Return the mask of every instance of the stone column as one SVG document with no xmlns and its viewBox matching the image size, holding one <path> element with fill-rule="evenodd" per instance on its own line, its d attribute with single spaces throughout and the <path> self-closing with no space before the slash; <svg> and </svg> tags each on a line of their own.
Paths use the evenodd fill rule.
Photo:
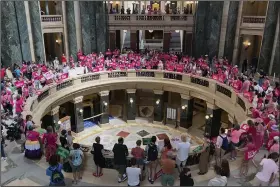
<svg viewBox="0 0 280 187">
<path fill-rule="evenodd" d="M 265 71 L 264 72 L 268 73 L 269 69 L 269 66 L 272 53 L 273 43 L 276 30 L 277 21 L 279 9 L 278 4 L 280 2 L 274 1 L 269 1 L 268 3 L 268 7 L 267 12 L 265 26 L 262 41 L 261 49 L 259 59 L 258 69 L 262 69 Z"/>
<path fill-rule="evenodd" d="M 154 123 L 161 123 L 162 125 L 164 118 L 164 104 L 163 95 L 164 91 L 160 90 L 154 90 L 154 119 Z"/>
<path fill-rule="evenodd" d="M 272 52 L 270 63 L 270 65 L 269 74 L 273 76 L 274 74 L 274 72 L 277 77 L 280 77 L 280 66 L 279 49 L 279 42 L 280 38 L 279 35 L 280 19 L 280 12 L 278 12 L 278 19 L 276 28 L 276 32 L 275 34 L 273 47 Z"/>
<path fill-rule="evenodd" d="M 27 17 L 26 15 L 24 1 L 20 1 L 16 3 L 15 4 L 15 10 L 16 14 L 17 22 L 18 29 L 17 30 L 19 34 L 20 43 L 21 45 L 21 49 L 22 59 L 26 61 L 28 61 L 32 60 L 31 54 L 30 41 L 28 32 Z"/>
<path fill-rule="evenodd" d="M 31 56 L 31 60 L 34 61 L 35 61 L 34 45 L 32 44 L 34 44 L 32 34 L 31 22 L 30 18 L 29 5 L 28 1 L 24 1 L 25 12 L 26 16 L 27 29 L 28 33 L 29 43 Z"/>
<path fill-rule="evenodd" d="M 76 40 L 77 46 L 77 50 L 81 50 L 82 48 L 82 38 L 81 23 L 80 6 L 79 1 L 75 1 L 73 2 L 74 4 L 74 13 L 75 25 L 74 23 L 75 27 L 76 36 L 77 37 L 73 38 L 74 40 L 76 38 L 77 42 Z M 75 48 L 72 49 L 70 46 L 70 53 L 72 53 L 72 52 Z M 71 25 L 69 28 L 71 32 L 72 30 Z M 67 4 L 71 2 L 69 1 L 67 1 Z M 69 21 L 70 18 L 69 17 L 67 21 Z M 71 34 L 73 37 L 74 35 L 75 34 Z M 69 8 L 70 9 L 71 9 L 70 5 Z M 70 21 L 69 25 L 71 23 Z M 76 50 L 75 54 L 77 52 Z M 70 35 L 69 36 L 70 39 Z"/>
<path fill-rule="evenodd" d="M 68 35 L 67 19 L 66 10 L 66 2 L 64 1 L 61 2 L 62 8 L 63 22 L 64 32 L 63 36 L 64 42 L 64 52 L 66 56 L 67 61 L 69 61 L 69 50 Z"/>
<path fill-rule="evenodd" d="M 109 42 L 110 50 L 115 50 L 116 48 L 116 31 L 114 30 L 115 31 L 110 31 L 109 34 Z"/>
<path fill-rule="evenodd" d="M 59 129 L 58 125 L 59 127 L 58 121 L 59 123 L 59 110 L 60 106 L 58 106 L 56 107 L 51 110 L 51 114 L 52 118 L 54 131 L 57 132 L 58 128 Z"/>
<path fill-rule="evenodd" d="M 14 2 L 10 1 L 2 1 L 1 4 L 1 27 L 2 25 L 1 32 L 1 64 L 5 66 L 6 67 L 10 66 L 15 62 L 21 62 L 22 60 L 20 41 L 19 36 L 16 16 Z"/>
<path fill-rule="evenodd" d="M 74 111 L 75 117 L 74 115 L 75 119 L 75 132 L 78 133 L 83 131 L 84 130 L 83 113 L 83 96 L 79 96 L 79 97 L 74 98 L 73 103 L 74 101 Z"/>
<path fill-rule="evenodd" d="M 163 52 L 169 52 L 170 47 L 171 33 L 169 32 L 164 32 L 163 41 Z"/>
<path fill-rule="evenodd" d="M 222 110 L 216 106 L 212 104 L 208 103 L 207 104 L 207 113 L 205 117 L 206 118 L 205 133 L 208 133 L 211 137 L 215 137 L 219 135 L 219 133 L 221 126 L 221 112 Z"/>
<path fill-rule="evenodd" d="M 233 53 L 234 43 L 235 36 L 237 24 L 238 12 L 239 3 L 243 3 L 242 2 L 234 1 L 230 1 L 229 9 L 228 14 L 227 26 L 226 31 L 224 50 L 224 54 L 222 55 L 226 56 L 230 63 L 231 62 L 232 62 Z"/>
<path fill-rule="evenodd" d="M 130 48 L 134 51 L 136 51 L 137 47 L 137 32 L 133 30 L 131 30 L 130 33 Z"/>
<path fill-rule="evenodd" d="M 30 12 L 31 24 L 33 38 L 34 46 L 35 58 L 37 62 L 41 62 L 45 61 L 45 54 L 44 39 L 41 26 L 41 18 L 39 1 L 29 1 L 29 8 Z"/>
<path fill-rule="evenodd" d="M 127 121 L 130 122 L 128 121 L 134 122 L 136 117 L 136 89 L 128 89 L 126 90 L 127 92 L 127 97 L 126 101 L 127 107 Z"/>
<path fill-rule="evenodd" d="M 65 1 L 66 5 L 66 18 L 67 32 L 68 38 L 67 36 L 69 47 L 69 53 L 70 57 L 72 55 L 75 62 L 77 59 L 76 54 L 78 50 L 77 45 L 77 35 L 76 31 L 75 16 L 75 1 Z M 79 23 L 80 25 L 80 22 Z"/>
<path fill-rule="evenodd" d="M 95 10 L 95 23 L 96 29 L 96 39 L 97 47 L 96 45 L 97 52 L 104 52 L 107 50 L 108 46 L 107 42 L 108 38 L 108 24 L 107 26 L 108 15 L 105 10 L 105 6 L 103 2 L 104 1 L 93 1 L 94 6 Z"/>
<path fill-rule="evenodd" d="M 225 40 L 227 29 L 228 14 L 229 10 L 230 3 L 229 1 L 225 1 L 223 7 L 222 20 L 221 27 L 221 31 L 219 43 L 219 51 L 218 55 L 219 57 L 224 55 Z"/>
<path fill-rule="evenodd" d="M 191 56 L 192 54 L 192 44 L 193 34 L 191 33 L 187 33 L 187 31 L 183 31 L 183 53 L 188 55 Z"/>
<path fill-rule="evenodd" d="M 109 123 L 109 91 L 101 91 L 100 93 L 99 91 L 100 99 L 100 110 L 102 114 L 103 112 L 103 114 L 100 118 L 100 124 L 104 124 Z"/>
<path fill-rule="evenodd" d="M 234 44 L 233 51 L 232 64 L 234 65 L 239 62 L 237 62 L 239 53 L 238 52 L 239 48 L 240 36 L 240 27 L 242 19 L 242 15 L 243 5 L 244 2 L 241 1 L 239 4 L 238 10 L 237 23 L 235 34 Z"/>
<path fill-rule="evenodd" d="M 187 129 L 192 126 L 193 114 L 193 107 L 194 99 L 192 97 L 185 95 L 181 94 L 181 105 L 180 122 L 180 126 Z"/>
</svg>

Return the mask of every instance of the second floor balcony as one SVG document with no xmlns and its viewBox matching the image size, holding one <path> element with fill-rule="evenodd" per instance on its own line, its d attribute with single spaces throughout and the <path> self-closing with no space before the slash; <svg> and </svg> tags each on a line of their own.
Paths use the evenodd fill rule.
<svg viewBox="0 0 280 187">
<path fill-rule="evenodd" d="M 63 22 L 62 15 L 41 15 L 41 22 L 42 28 L 58 27 L 63 27 Z"/>
<path fill-rule="evenodd" d="M 194 22 L 193 17 L 193 15 L 167 14 L 158 14 L 154 15 L 140 14 L 109 14 L 109 25 L 110 29 L 117 30 L 127 30 L 134 29 L 132 30 L 151 29 L 162 29 L 166 30 L 167 28 L 171 30 L 187 30 L 193 27 Z"/>
<path fill-rule="evenodd" d="M 241 27 L 244 28 L 260 29 L 264 29 L 265 23 L 265 21 L 266 17 L 264 16 L 243 16 L 242 19 Z"/>
</svg>

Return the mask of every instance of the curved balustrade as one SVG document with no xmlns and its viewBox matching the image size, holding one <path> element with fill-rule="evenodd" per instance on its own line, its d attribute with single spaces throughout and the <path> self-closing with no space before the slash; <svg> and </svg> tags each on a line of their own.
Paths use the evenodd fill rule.
<svg viewBox="0 0 280 187">
<path fill-rule="evenodd" d="M 62 20 L 62 15 L 42 15 L 41 17 L 41 21 L 44 22 L 61 22 Z"/>
<path fill-rule="evenodd" d="M 265 23 L 265 18 L 267 17 L 263 16 L 243 16 L 242 18 L 242 22 L 245 23 Z"/>
<path fill-rule="evenodd" d="M 73 78 L 69 78 L 58 84 L 44 87 L 40 95 L 28 99 L 26 103 L 24 115 L 33 113 L 34 121 L 38 123 L 43 115 L 57 105 L 59 105 L 57 101 L 63 99 L 66 103 L 69 96 L 68 101 L 82 94 L 82 91 L 87 91 L 83 94 L 92 93 L 94 92 L 88 92 L 89 90 L 98 88 L 98 92 L 102 90 L 102 87 L 106 87 L 103 89 L 113 89 L 113 85 L 116 85 L 116 89 L 130 89 L 130 87 L 134 82 L 137 88 L 143 87 L 143 88 L 150 84 L 150 89 L 160 89 L 168 91 L 178 92 L 202 99 L 206 100 L 206 101 L 216 105 L 228 112 L 230 115 L 235 117 L 239 123 L 247 119 L 247 112 L 251 105 L 243 96 L 238 94 L 230 87 L 224 84 L 217 82 L 214 80 L 192 75 L 168 71 L 150 70 L 144 70 L 134 71 L 136 70 L 121 71 L 115 70 L 117 71 L 108 71 L 86 74 Z"/>
</svg>

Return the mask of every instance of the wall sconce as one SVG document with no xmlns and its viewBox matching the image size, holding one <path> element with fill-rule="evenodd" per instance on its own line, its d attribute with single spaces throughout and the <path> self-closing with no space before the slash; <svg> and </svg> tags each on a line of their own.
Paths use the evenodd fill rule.
<svg viewBox="0 0 280 187">
<path fill-rule="evenodd" d="M 165 2 L 168 4 L 170 4 L 170 1 Z"/>
<path fill-rule="evenodd" d="M 209 118 L 213 118 L 213 114 L 209 114 L 211 115 L 206 115 L 205 118 L 207 121 Z"/>
<path fill-rule="evenodd" d="M 184 110 L 187 108 L 187 105 L 184 105 L 181 107 L 183 111 Z"/>
<path fill-rule="evenodd" d="M 130 98 L 130 103 L 132 104 L 134 102 L 133 98 Z"/>
<path fill-rule="evenodd" d="M 127 33 L 127 30 L 123 30 L 124 33 Z"/>
<path fill-rule="evenodd" d="M 160 101 L 159 98 L 156 102 L 156 105 L 159 105 Z"/>
<path fill-rule="evenodd" d="M 78 115 L 80 117 L 81 117 L 83 113 L 83 109 L 77 109 Z"/>
<path fill-rule="evenodd" d="M 60 45 L 61 44 L 61 40 L 59 39 L 57 39 L 55 40 L 56 44 Z"/>
<path fill-rule="evenodd" d="M 61 125 L 62 122 L 60 121 L 58 121 L 58 125 Z"/>
<path fill-rule="evenodd" d="M 103 101 L 103 111 L 106 111 L 107 109 L 108 103 L 105 101 Z"/>
<path fill-rule="evenodd" d="M 175 30 L 176 33 L 179 33 L 181 31 L 179 30 Z"/>
<path fill-rule="evenodd" d="M 246 51 L 250 46 L 252 44 L 248 41 L 245 41 L 244 43 L 243 41 L 243 44 L 245 48 Z"/>
<path fill-rule="evenodd" d="M 118 1 L 116 1 L 117 6 L 120 2 Z"/>
<path fill-rule="evenodd" d="M 154 30 L 149 30 L 150 33 L 154 32 L 152 31 Z"/>
<path fill-rule="evenodd" d="M 113 4 L 113 1 L 108 2 L 111 4 Z"/>
</svg>

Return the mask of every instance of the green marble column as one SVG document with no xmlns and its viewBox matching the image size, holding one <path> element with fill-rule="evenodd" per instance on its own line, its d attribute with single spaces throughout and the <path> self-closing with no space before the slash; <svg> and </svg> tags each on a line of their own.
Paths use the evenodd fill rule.
<svg viewBox="0 0 280 187">
<path fill-rule="evenodd" d="M 77 47 L 76 30 L 75 20 L 74 3 L 73 1 L 66 1 L 66 11 L 67 29 L 68 38 L 69 50 L 69 54 L 70 56 L 71 54 L 76 62 L 77 58 L 76 54 L 78 50 Z"/>
<path fill-rule="evenodd" d="M 44 40 L 42 32 L 41 24 L 41 20 L 40 11 L 39 1 L 29 1 L 29 7 L 31 23 L 32 33 L 33 40 L 34 46 L 35 58 L 37 62 L 41 62 L 45 61 L 45 56 Z"/>
<path fill-rule="evenodd" d="M 267 12 L 266 21 L 263 36 L 262 43 L 259 60 L 258 69 L 263 69 L 265 73 L 266 71 L 268 74 L 270 62 L 272 53 L 274 38 L 276 30 L 277 20 L 279 9 L 279 2 L 275 1 L 269 1 Z"/>
<path fill-rule="evenodd" d="M 2 1 L 1 4 L 1 64 L 5 66 L 5 67 L 10 66 L 14 63 L 17 62 L 21 62 L 22 60 L 22 56 L 20 42 L 17 24 L 16 14 L 15 11 L 14 2 L 12 1 Z"/>
<path fill-rule="evenodd" d="M 96 25 L 97 44 L 99 44 L 95 47 L 97 48 L 97 52 L 104 52 L 107 50 L 108 46 L 108 39 L 109 35 L 108 30 L 108 14 L 106 13 L 105 4 L 102 2 L 104 1 L 93 1 L 96 12 L 96 17 L 95 21 L 96 21 L 95 25 Z"/>
</svg>

